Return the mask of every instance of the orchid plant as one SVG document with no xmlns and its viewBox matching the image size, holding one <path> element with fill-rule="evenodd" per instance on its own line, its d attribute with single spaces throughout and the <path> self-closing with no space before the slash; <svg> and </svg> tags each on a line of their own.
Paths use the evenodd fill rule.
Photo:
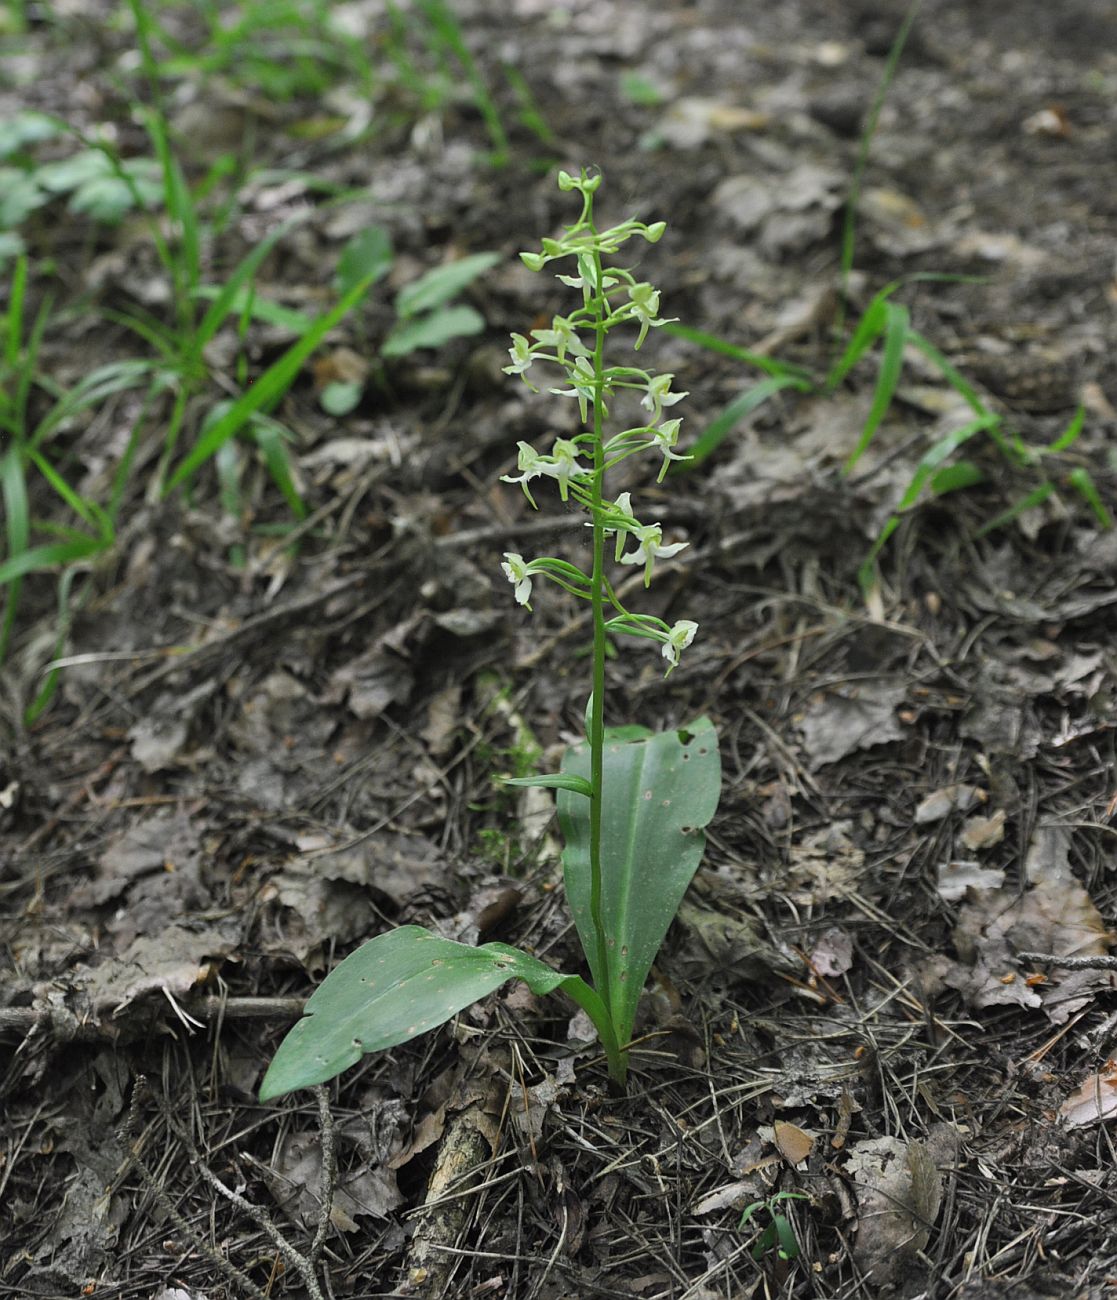
<svg viewBox="0 0 1117 1300">
<path fill-rule="evenodd" d="M 682 418 L 663 416 L 688 394 L 672 390 L 673 376 L 626 364 L 607 364 L 606 341 L 620 327 L 636 326 L 635 352 L 661 324 L 659 291 L 612 260 L 633 236 L 655 244 L 666 225 L 629 220 L 601 232 L 595 224 L 592 205 L 602 177 L 584 172 L 577 178 L 560 171 L 559 188 L 581 196 L 582 214 L 561 236 L 520 257 L 535 272 L 557 260 L 574 261 L 574 273 L 556 277 L 580 296 L 581 305 L 530 335 L 513 334 L 508 372 L 532 387 L 535 366 L 557 367 L 561 382 L 547 391 L 576 400 L 583 428 L 575 437 L 556 439 L 548 454 L 520 441 L 516 473 L 503 479 L 520 486 L 534 508 L 533 482 L 553 478 L 561 500 L 582 506 L 592 530 L 592 562 L 588 572 L 563 558 L 506 552 L 501 567 L 518 603 L 530 611 L 534 580 L 549 581 L 592 606 L 593 654 L 585 741 L 568 749 L 558 773 L 508 780 L 508 785 L 554 788 L 564 842 L 563 865 L 566 891 L 591 978 L 558 972 L 531 954 L 498 942 L 472 947 L 409 924 L 376 937 L 345 959 L 309 999 L 304 1016 L 282 1042 L 261 1086 L 262 1100 L 326 1081 L 370 1052 L 394 1046 L 437 1026 L 512 978 L 521 978 L 538 995 L 562 990 L 587 1013 L 598 1034 L 612 1081 L 624 1086 L 639 995 L 664 937 L 702 857 L 705 827 L 715 812 L 720 791 L 720 762 L 714 729 L 707 718 L 658 734 L 637 726 L 606 727 L 604 713 L 606 651 L 610 637 L 619 634 L 657 642 L 669 676 L 694 640 L 698 624 L 628 610 L 607 572 L 610 551 L 615 566 L 642 566 L 644 588 L 650 585 L 656 560 L 673 558 L 687 542 L 665 542 L 661 523 L 640 521 L 629 493 L 609 494 L 606 474 L 623 461 L 645 450 L 661 457 L 657 482 L 683 454 L 676 450 Z M 639 395 L 643 422 L 607 435 L 610 403 L 624 390 Z"/>
</svg>

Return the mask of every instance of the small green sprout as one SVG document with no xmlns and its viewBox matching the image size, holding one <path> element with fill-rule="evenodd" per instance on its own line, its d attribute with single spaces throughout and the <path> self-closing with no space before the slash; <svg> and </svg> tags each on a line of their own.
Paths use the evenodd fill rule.
<svg viewBox="0 0 1117 1300">
<path fill-rule="evenodd" d="M 770 1221 L 760 1234 L 752 1247 L 751 1253 L 754 1260 L 759 1261 L 774 1248 L 779 1260 L 786 1262 L 796 1259 L 801 1251 L 790 1220 L 775 1208 L 780 1202 L 794 1199 L 811 1200 L 807 1193 L 784 1191 L 775 1194 L 766 1200 L 757 1200 L 748 1205 L 742 1213 L 738 1229 L 743 1230 L 758 1211 L 763 1210 L 768 1214 Z"/>
</svg>

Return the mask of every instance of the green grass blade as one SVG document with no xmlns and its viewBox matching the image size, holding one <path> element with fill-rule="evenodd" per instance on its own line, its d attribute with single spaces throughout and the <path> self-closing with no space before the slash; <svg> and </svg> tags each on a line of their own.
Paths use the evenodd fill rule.
<svg viewBox="0 0 1117 1300">
<path fill-rule="evenodd" d="M 18 449 L 13 447 L 8 450 L 0 461 L 0 490 L 5 506 L 5 528 L 9 563 L 28 553 L 30 540 L 30 509 L 23 460 Z M 17 573 L 11 580 L 5 601 L 4 619 L 0 627 L 0 664 L 6 656 L 20 600 L 20 577 Z"/>
<path fill-rule="evenodd" d="M 458 20 L 449 6 L 442 0 L 419 0 L 419 5 L 441 44 L 453 54 L 463 70 L 472 90 L 474 102 L 486 125 L 494 150 L 491 161 L 496 167 L 506 163 L 509 153 L 509 143 L 497 105 L 490 94 L 463 36 Z"/>
<path fill-rule="evenodd" d="M 1042 449 L 1045 453 L 1054 454 L 1064 451 L 1076 441 L 1083 428 L 1086 413 L 1085 406 L 1080 404 L 1065 431 L 1055 440 Z"/>
<path fill-rule="evenodd" d="M 999 514 L 982 526 L 975 535 L 980 538 L 1007 525 L 1025 512 L 1041 504 L 1055 491 L 1055 484 L 1049 480 L 1038 486 L 1003 512 Z"/>
<path fill-rule="evenodd" d="M 715 417 L 689 449 L 690 460 L 672 465 L 672 471 L 676 474 L 685 473 L 704 461 L 717 450 L 725 439 L 746 416 L 769 400 L 776 393 L 789 387 L 803 392 L 803 381 L 793 376 L 769 376 L 735 398 Z"/>
<path fill-rule="evenodd" d="M 293 382 L 307 357 L 316 349 L 328 332 L 336 326 L 363 297 L 373 282 L 373 277 L 366 277 L 351 289 L 331 311 L 316 319 L 310 330 L 269 367 L 241 397 L 235 401 L 227 413 L 204 433 L 189 454 L 181 461 L 161 492 L 164 497 L 187 479 L 216 452 L 221 445 L 240 431 L 254 413 L 279 400 Z"/>
<path fill-rule="evenodd" d="M 72 488 L 41 452 L 35 449 L 29 449 L 28 456 L 59 497 L 88 525 L 104 535 L 112 536 L 112 528 L 107 514 L 96 502 L 83 497 Z"/>
<path fill-rule="evenodd" d="M 803 382 L 805 392 L 811 385 L 811 374 L 806 368 L 742 348 L 707 332 L 675 322 L 669 322 L 662 327 L 665 333 L 692 342 L 705 349 L 752 366 L 773 377 L 793 377 Z"/>
<path fill-rule="evenodd" d="M 66 420 L 97 404 L 106 397 L 148 383 L 151 377 L 151 363 L 143 359 L 109 363 L 96 369 L 85 377 L 47 412 L 29 439 L 29 447 L 38 448 Z"/>
<path fill-rule="evenodd" d="M 68 540 L 30 548 L 11 556 L 0 565 L 0 586 L 4 586 L 29 573 L 48 570 L 60 565 L 65 566 L 87 558 L 105 550 L 108 543 L 101 537 L 88 537 L 73 532 Z"/>
<path fill-rule="evenodd" d="M 248 299 L 243 289 L 247 281 L 254 277 L 261 264 L 281 238 L 285 236 L 302 218 L 297 218 L 282 224 L 272 231 L 240 262 L 224 285 L 216 291 L 198 286 L 192 291 L 197 298 L 214 298 L 198 326 L 192 344 L 192 355 L 199 356 L 212 339 L 226 317 L 234 312 L 245 311 Z M 298 322 L 295 327 L 300 333 L 312 327 L 312 320 L 298 313 L 290 313 L 289 322 Z M 257 302 L 253 298 L 251 311 L 253 315 L 257 314 Z M 268 304 L 264 304 L 259 317 L 267 321 L 265 313 Z M 283 313 L 285 309 L 275 307 L 275 313 Z"/>
<path fill-rule="evenodd" d="M 5 328 L 5 360 L 8 370 L 15 371 L 18 365 L 22 347 L 23 325 L 23 317 L 28 271 L 28 260 L 26 255 L 20 255 L 17 259 L 9 291 L 9 300 Z"/>
<path fill-rule="evenodd" d="M 68 637 L 72 619 L 70 592 L 78 571 L 71 568 L 61 574 L 58 591 L 58 631 L 53 658 L 61 657 Z M 51 668 L 47 674 L 46 679 L 24 714 L 24 724 L 28 727 L 33 725 L 49 705 L 56 691 L 61 672 L 60 668 Z"/>
<path fill-rule="evenodd" d="M 906 12 L 889 51 L 877 90 L 872 101 L 862 133 L 843 214 L 841 258 L 841 297 L 843 301 L 848 297 L 849 278 L 853 267 L 855 250 L 857 212 L 862 183 L 881 112 L 897 70 L 904 46 L 920 7 L 921 0 L 913 0 Z"/>
<path fill-rule="evenodd" d="M 853 367 L 884 331 L 887 323 L 886 315 L 887 299 L 898 285 L 892 284 L 881 290 L 871 301 L 861 317 L 849 343 L 827 376 L 824 387 L 827 392 L 833 392 Z"/>
<path fill-rule="evenodd" d="M 287 502 L 288 506 L 297 519 L 302 520 L 307 516 L 307 508 L 299 493 L 294 481 L 284 437 L 285 430 L 276 422 L 265 418 L 255 418 L 250 425 L 252 436 L 261 449 L 269 474 Z"/>
<path fill-rule="evenodd" d="M 1068 474 L 1068 482 L 1083 498 L 1091 508 L 1101 528 L 1108 531 L 1114 526 L 1112 516 L 1102 501 L 1092 477 L 1084 467 L 1077 467 Z"/>
<path fill-rule="evenodd" d="M 864 453 L 892 404 L 902 371 L 904 350 L 909 332 L 909 315 L 907 307 L 887 301 L 883 306 L 885 316 L 884 333 L 884 348 L 872 403 L 857 446 L 843 467 L 843 473 L 849 474 Z"/>
<path fill-rule="evenodd" d="M 858 571 L 859 582 L 866 591 L 873 583 L 875 561 L 899 524 L 901 515 L 915 504 L 928 480 L 934 482 L 943 461 L 959 447 L 980 432 L 988 430 L 998 420 L 994 413 L 971 421 L 942 438 L 921 457 L 913 476 L 895 511 L 884 524 Z M 969 466 L 968 471 L 957 479 L 951 488 L 944 486 L 944 492 L 980 480 L 981 473 L 976 466 Z"/>
</svg>

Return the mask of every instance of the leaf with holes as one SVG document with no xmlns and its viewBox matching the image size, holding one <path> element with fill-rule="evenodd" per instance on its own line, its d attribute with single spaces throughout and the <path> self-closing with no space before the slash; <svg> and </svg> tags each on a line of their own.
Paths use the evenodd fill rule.
<svg viewBox="0 0 1117 1300">
<path fill-rule="evenodd" d="M 579 977 L 560 974 L 530 955 L 498 942 L 475 947 L 441 938 L 419 926 L 407 925 L 376 937 L 342 961 L 308 1000 L 303 1019 L 293 1026 L 279 1047 L 261 1085 L 260 1100 L 270 1100 L 293 1090 L 325 1082 L 360 1060 L 363 1055 L 401 1044 L 449 1020 L 460 1011 L 515 977 L 522 979 L 539 996 L 562 988 L 582 1003 L 591 992 Z"/>
<path fill-rule="evenodd" d="M 720 759 L 714 725 L 705 717 L 681 729 L 627 742 L 607 729 L 604 756 L 602 830 L 602 920 L 606 937 L 607 971 L 598 970 L 597 944 L 591 915 L 590 828 L 589 802 L 577 794 L 560 791 L 557 797 L 559 819 L 566 845 L 563 860 L 568 901 L 598 990 L 604 998 L 622 1047 L 630 1036 L 643 983 L 701 859 L 705 844 L 703 830 L 715 813 L 720 793 Z M 589 778 L 590 748 L 585 744 L 568 750 L 563 763 L 564 773 Z"/>
</svg>

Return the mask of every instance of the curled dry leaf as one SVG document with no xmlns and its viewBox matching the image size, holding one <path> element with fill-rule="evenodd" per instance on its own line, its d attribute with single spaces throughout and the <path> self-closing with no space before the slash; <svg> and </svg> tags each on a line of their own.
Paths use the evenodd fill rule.
<svg viewBox="0 0 1117 1300">
<path fill-rule="evenodd" d="M 924 825 L 942 820 L 952 812 L 965 812 L 988 797 L 985 791 L 972 785 L 964 784 L 953 784 L 934 791 L 921 800 L 915 811 L 914 820 L 917 825 Z"/>
</svg>

